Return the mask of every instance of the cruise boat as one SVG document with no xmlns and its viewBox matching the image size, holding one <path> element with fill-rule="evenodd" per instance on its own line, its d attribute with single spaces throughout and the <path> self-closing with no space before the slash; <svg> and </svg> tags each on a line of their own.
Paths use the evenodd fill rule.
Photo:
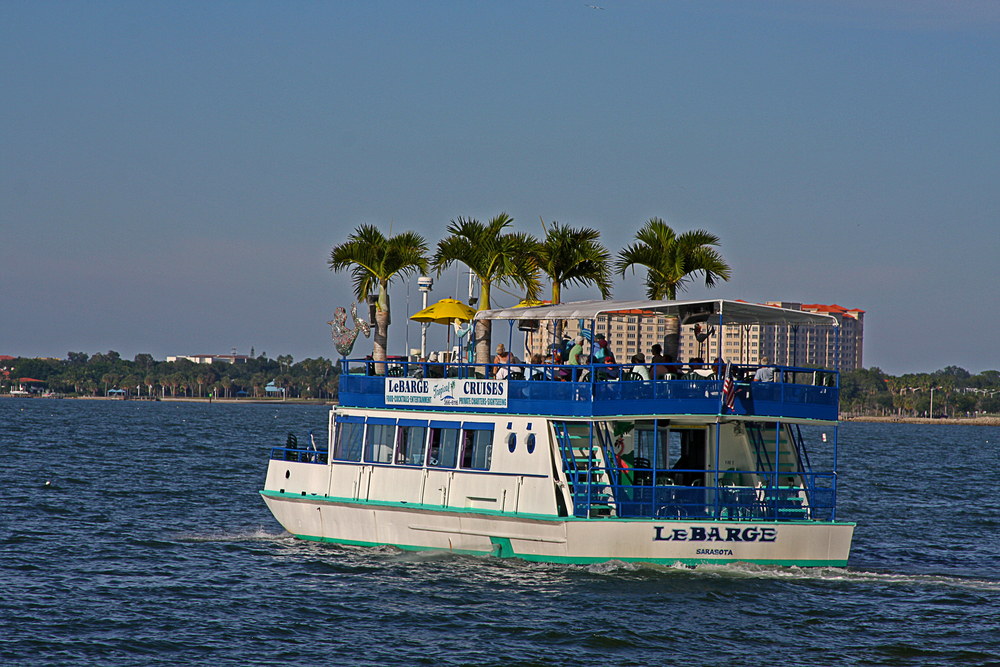
<svg viewBox="0 0 1000 667">
<path fill-rule="evenodd" d="M 776 366 L 766 373 L 768 381 L 752 381 L 759 367 L 726 363 L 702 369 L 656 368 L 647 361 L 645 374 L 628 363 L 566 366 L 512 363 L 499 374 L 495 365 L 395 362 L 341 359 L 340 404 L 329 412 L 329 442 L 300 447 L 293 441 L 272 449 L 262 497 L 280 524 L 297 538 L 331 543 L 515 557 L 531 561 L 585 564 L 612 560 L 690 565 L 739 562 L 794 566 L 845 566 L 855 526 L 836 517 L 838 371 Z M 836 327 L 836 319 L 825 315 L 725 300 L 700 301 L 590 301 L 548 306 L 480 311 L 475 318 L 493 320 L 493 339 L 515 342 L 519 325 L 542 320 L 578 320 L 594 340 L 598 317 L 634 312 L 680 318 L 682 326 L 697 322 L 719 324 L 768 324 Z"/>
</svg>

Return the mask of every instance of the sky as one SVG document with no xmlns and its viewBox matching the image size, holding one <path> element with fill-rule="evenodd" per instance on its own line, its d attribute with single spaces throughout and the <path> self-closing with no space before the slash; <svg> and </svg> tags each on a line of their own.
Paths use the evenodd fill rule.
<svg viewBox="0 0 1000 667">
<path fill-rule="evenodd" d="M 329 252 L 361 224 L 419 232 L 433 248 L 457 216 L 487 219 L 506 211 L 518 230 L 542 235 L 541 220 L 596 228 L 612 254 L 628 244 L 645 221 L 660 216 L 679 232 L 703 228 L 719 236 L 733 279 L 711 290 L 694 284 L 682 297 L 834 304 L 865 310 L 864 365 L 897 374 L 960 366 L 974 373 L 1000 368 L 998 234 L 1000 203 L 1000 4 L 992 0 L 692 1 L 589 0 L 562 0 L 455 2 L 63 2 L 0 0 L 0 354 L 65 358 L 70 351 L 166 355 L 224 353 L 336 357 L 327 320 L 353 300 L 350 277 L 328 269 Z M 393 286 L 389 354 L 419 346 L 419 326 L 403 324 L 421 305 L 415 279 Z M 437 278 L 431 299 L 467 296 L 467 280 L 454 269 Z M 616 298 L 643 298 L 643 274 L 615 279 Z M 594 298 L 595 290 L 570 286 L 563 301 Z M 434 326 L 430 346 L 443 347 L 445 326 Z M 517 298 L 495 292 L 497 306 L 513 305 Z M 354 352 L 371 352 L 364 338 Z"/>
</svg>

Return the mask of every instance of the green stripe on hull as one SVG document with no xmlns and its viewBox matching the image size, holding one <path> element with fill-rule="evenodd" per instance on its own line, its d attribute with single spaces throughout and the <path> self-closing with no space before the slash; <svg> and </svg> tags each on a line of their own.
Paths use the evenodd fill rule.
<svg viewBox="0 0 1000 667">
<path fill-rule="evenodd" d="M 644 558 L 574 557 L 525 555 L 515 553 L 508 538 L 490 538 L 495 549 L 488 551 L 453 549 L 445 549 L 423 546 L 381 543 L 293 534 L 298 539 L 315 542 L 364 547 L 393 547 L 404 551 L 423 552 L 433 551 L 472 556 L 495 556 L 503 558 L 519 558 L 526 561 L 548 563 L 580 565 L 588 565 L 613 561 L 665 565 L 681 564 L 687 566 L 693 566 L 710 564 L 723 565 L 738 563 L 792 567 L 847 567 L 847 561 L 802 561 L 779 559 L 714 559 L 692 558 Z"/>
</svg>

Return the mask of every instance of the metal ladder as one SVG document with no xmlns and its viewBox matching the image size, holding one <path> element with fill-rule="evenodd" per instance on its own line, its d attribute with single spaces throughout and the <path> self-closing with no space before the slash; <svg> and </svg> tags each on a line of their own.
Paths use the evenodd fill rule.
<svg viewBox="0 0 1000 667">
<path fill-rule="evenodd" d="M 563 470 L 567 480 L 573 502 L 573 516 L 589 518 L 613 515 L 614 509 L 610 501 L 608 470 L 601 462 L 604 458 L 599 436 L 595 444 L 595 431 L 593 422 L 573 422 L 555 421 L 553 424 L 563 463 Z"/>
</svg>

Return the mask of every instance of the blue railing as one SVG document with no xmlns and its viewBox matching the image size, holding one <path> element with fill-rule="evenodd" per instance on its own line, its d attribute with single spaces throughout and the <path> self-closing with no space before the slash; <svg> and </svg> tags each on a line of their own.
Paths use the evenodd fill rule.
<svg viewBox="0 0 1000 667">
<path fill-rule="evenodd" d="M 368 408 L 393 407 L 385 403 L 385 376 L 375 374 L 380 370 L 392 377 L 465 378 L 491 378 L 496 367 L 507 371 L 508 403 L 506 409 L 486 406 L 467 407 L 430 406 L 425 408 L 440 411 L 464 411 L 577 416 L 581 417 L 644 414 L 732 414 L 753 416 L 837 420 L 839 405 L 839 375 L 834 371 L 792 367 L 777 367 L 776 382 L 750 382 L 756 366 L 733 366 L 737 389 L 734 410 L 724 408 L 722 398 L 724 378 L 717 375 L 703 377 L 694 373 L 650 381 L 631 379 L 633 366 L 628 364 L 587 366 L 517 364 L 505 367 L 489 365 L 412 362 L 388 362 L 377 364 L 370 360 L 342 360 L 339 392 L 341 406 Z"/>
<path fill-rule="evenodd" d="M 328 454 L 326 449 L 303 449 L 283 447 L 275 447 L 271 449 L 271 454 L 270 458 L 273 460 L 283 460 L 291 462 L 326 464 L 328 460 Z"/>
<path fill-rule="evenodd" d="M 574 513 L 580 517 L 613 516 L 624 518 L 676 519 L 712 519 L 745 521 L 834 520 L 835 494 L 830 473 L 796 473 L 806 479 L 804 486 L 773 486 L 763 483 L 756 486 L 740 486 L 724 484 L 717 486 L 688 486 L 665 483 L 667 475 L 656 475 L 657 484 L 638 484 L 642 471 L 636 469 L 635 484 L 596 483 L 578 479 L 573 486 Z M 705 470 L 697 471 L 672 470 L 671 473 L 691 473 L 706 474 Z M 602 472 L 594 467 L 589 471 L 591 479 Z M 707 477 L 714 477 L 713 471 L 708 471 Z"/>
</svg>

